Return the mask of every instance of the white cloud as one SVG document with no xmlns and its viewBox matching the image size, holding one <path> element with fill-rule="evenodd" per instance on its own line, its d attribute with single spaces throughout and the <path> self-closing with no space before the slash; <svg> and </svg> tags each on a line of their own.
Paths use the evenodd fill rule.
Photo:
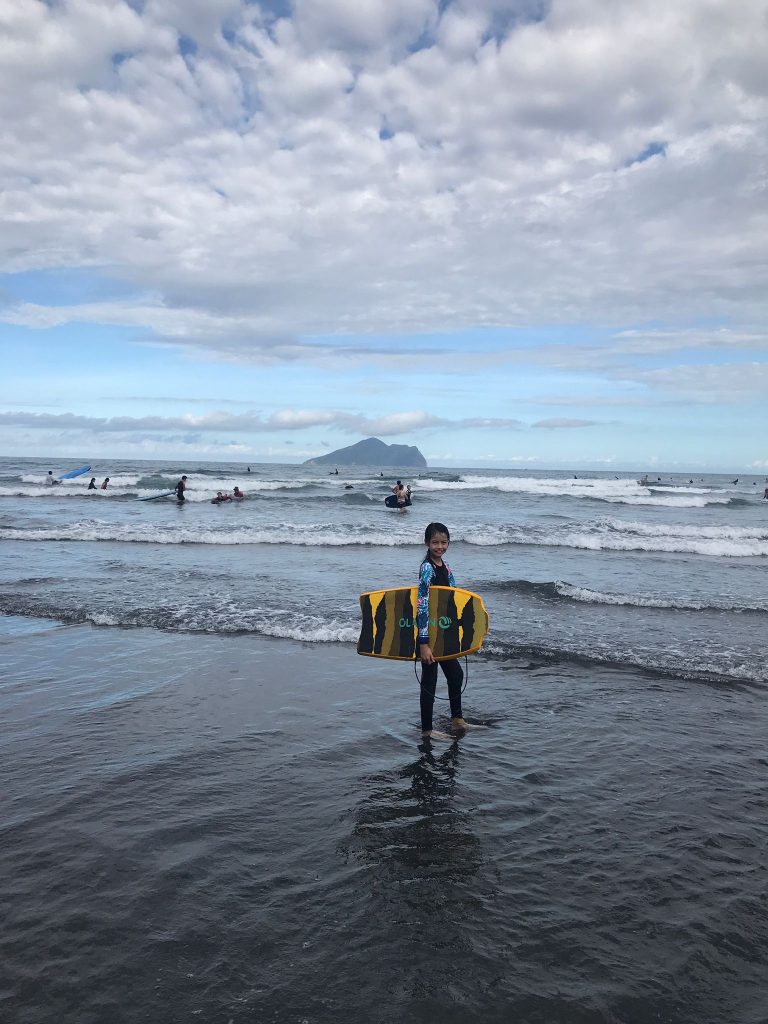
<svg viewBox="0 0 768 1024">
<path fill-rule="evenodd" d="M 660 390 L 686 396 L 700 402 L 715 403 L 748 401 L 764 397 L 768 390 L 768 362 L 695 365 L 671 367 L 667 369 L 649 370 L 638 374 L 639 379 Z"/>
<path fill-rule="evenodd" d="M 440 426 L 449 426 L 455 430 L 470 429 L 478 426 L 506 428 L 521 425 L 519 421 L 489 418 L 484 420 L 439 418 L 420 411 L 393 413 L 387 416 L 373 417 L 336 410 L 282 409 L 265 417 L 258 412 L 235 414 L 217 411 L 201 415 L 159 416 L 126 416 L 98 417 L 68 413 L 0 412 L 0 428 L 23 427 L 38 429 L 56 428 L 64 431 L 89 430 L 98 434 L 158 431 L 267 433 L 304 430 L 321 426 L 332 427 L 346 434 L 373 436 L 392 436 L 430 430 Z"/>
<path fill-rule="evenodd" d="M 438 6 L 435 0 L 294 0 L 294 14 L 293 23 L 297 37 L 306 51 L 327 50 L 339 50 L 361 59 L 384 50 L 390 57 L 403 55 L 409 46 L 417 42 L 423 33 L 437 22 Z"/>
<path fill-rule="evenodd" d="M 559 418 L 549 418 L 532 423 L 531 426 L 537 428 L 542 428 L 551 430 L 556 429 L 566 429 L 579 428 L 598 425 L 597 421 L 579 419 Z"/>
<path fill-rule="evenodd" d="M 229 0 L 154 0 L 139 10 L 120 0 L 78 0 L 49 4 L 34 1 L 4 7 L 0 69 L 1 264 L 7 269 L 77 266 L 105 267 L 137 288 L 135 319 L 157 330 L 158 311 L 144 301 L 148 289 L 183 320 L 194 308 L 216 325 L 206 343 L 227 353 L 245 318 L 282 338 L 312 333 L 422 331 L 531 321 L 624 323 L 701 315 L 758 323 L 764 315 L 766 30 L 762 0 L 700 4 L 700 0 L 620 2 L 557 0 L 549 6 L 453 3 L 441 9 L 429 0 L 299 0 L 292 17 L 272 20 L 258 6 Z M 624 166 L 653 141 L 666 143 L 666 156 Z M 192 38 L 196 47 L 180 51 L 180 36 Z"/>
</svg>

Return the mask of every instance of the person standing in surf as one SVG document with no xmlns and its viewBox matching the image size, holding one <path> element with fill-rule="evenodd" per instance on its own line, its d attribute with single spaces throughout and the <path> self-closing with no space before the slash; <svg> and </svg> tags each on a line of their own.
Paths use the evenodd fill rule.
<svg viewBox="0 0 768 1024">
<path fill-rule="evenodd" d="M 178 503 L 182 503 L 186 500 L 185 497 L 187 475 L 182 475 L 181 479 L 176 483 L 175 489 Z"/>
<path fill-rule="evenodd" d="M 429 590 L 432 585 L 456 587 L 456 582 L 450 567 L 443 559 L 450 542 L 449 530 L 443 523 L 432 522 L 425 528 L 425 540 L 427 552 L 420 566 L 417 605 L 418 646 L 422 669 L 420 688 L 420 707 L 422 735 L 426 737 L 447 737 L 448 734 L 433 730 L 433 709 L 437 680 L 437 671 L 439 663 L 447 682 L 451 713 L 451 726 L 456 731 L 462 731 L 468 726 L 463 717 L 461 702 L 461 694 L 464 672 L 457 659 L 436 662 L 429 644 Z"/>
<path fill-rule="evenodd" d="M 401 480 L 398 479 L 395 485 L 391 488 L 396 498 L 399 512 L 404 513 L 409 502 L 409 496 Z"/>
</svg>

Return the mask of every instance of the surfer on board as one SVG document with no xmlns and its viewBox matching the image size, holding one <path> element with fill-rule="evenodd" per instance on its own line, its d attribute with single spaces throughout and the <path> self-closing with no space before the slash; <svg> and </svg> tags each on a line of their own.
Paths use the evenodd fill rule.
<svg viewBox="0 0 768 1024">
<path fill-rule="evenodd" d="M 422 665 L 422 676 L 420 686 L 420 707 L 422 736 L 448 738 L 448 734 L 433 730 L 433 709 L 437 680 L 437 669 L 439 663 L 447 682 L 450 704 L 452 729 L 462 731 L 468 727 L 462 715 L 461 693 L 464 676 L 463 669 L 457 660 L 436 662 L 429 644 L 429 590 L 431 585 L 456 587 L 456 582 L 453 574 L 443 557 L 449 546 L 450 536 L 448 528 L 443 523 L 433 522 L 426 527 L 425 536 L 427 552 L 420 566 L 417 605 L 417 616 L 419 655 Z"/>
</svg>

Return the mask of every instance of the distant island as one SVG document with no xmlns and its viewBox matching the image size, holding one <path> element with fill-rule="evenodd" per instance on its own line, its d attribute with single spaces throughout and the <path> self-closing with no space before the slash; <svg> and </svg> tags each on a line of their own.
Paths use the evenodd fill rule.
<svg viewBox="0 0 768 1024">
<path fill-rule="evenodd" d="M 356 466 L 418 467 L 423 468 L 428 466 L 426 460 L 417 447 L 413 446 L 393 444 L 388 445 L 377 438 L 368 438 L 349 446 L 305 461 L 303 465 L 335 464 L 333 465 Z"/>
</svg>

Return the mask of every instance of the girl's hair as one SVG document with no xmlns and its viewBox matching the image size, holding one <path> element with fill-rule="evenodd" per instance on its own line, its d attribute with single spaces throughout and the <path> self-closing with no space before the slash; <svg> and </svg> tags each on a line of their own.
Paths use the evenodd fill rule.
<svg viewBox="0 0 768 1024">
<path fill-rule="evenodd" d="M 446 538 L 450 543 L 450 534 L 448 528 L 443 524 L 439 522 L 430 522 L 425 529 L 425 543 L 428 544 L 435 535 L 439 533 L 445 534 Z"/>
</svg>

